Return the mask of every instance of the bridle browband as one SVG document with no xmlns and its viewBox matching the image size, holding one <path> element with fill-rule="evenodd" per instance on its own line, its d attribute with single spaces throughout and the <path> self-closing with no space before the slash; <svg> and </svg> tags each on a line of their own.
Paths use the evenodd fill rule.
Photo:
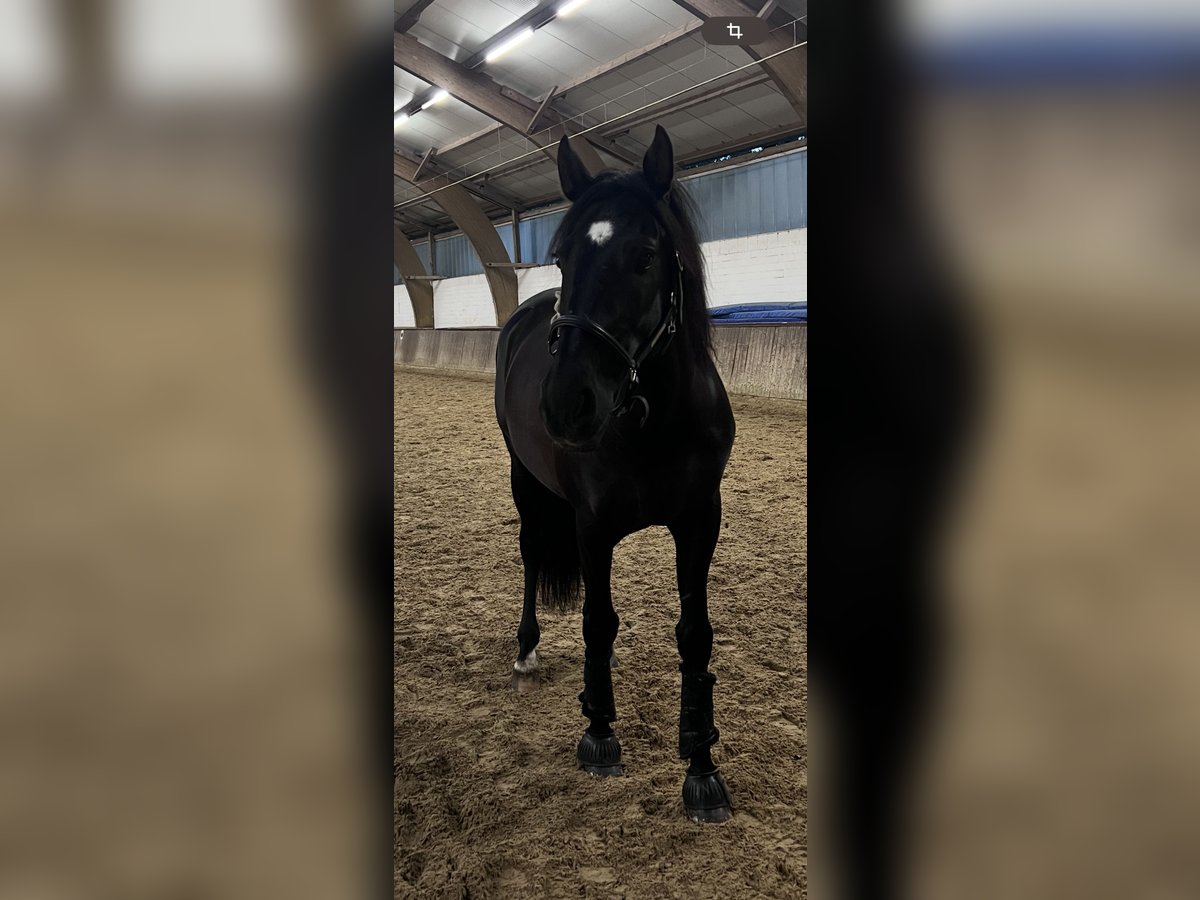
<svg viewBox="0 0 1200 900">
<path fill-rule="evenodd" d="M 645 406 L 648 416 L 648 403 L 643 397 L 629 398 L 633 386 L 639 384 L 639 368 L 653 353 L 665 334 L 668 342 L 677 329 L 682 317 L 683 285 L 683 268 L 679 253 L 674 252 L 677 265 L 678 291 L 671 291 L 663 318 L 648 339 L 636 353 L 630 354 L 618 339 L 591 318 L 581 315 L 560 313 L 557 306 L 561 300 L 561 289 L 556 292 L 555 312 L 550 321 L 548 340 L 549 352 L 556 355 L 559 336 L 563 327 L 574 327 L 589 332 L 600 338 L 620 356 L 629 369 L 629 380 L 626 384 L 625 394 L 613 409 L 626 412 L 633 399 L 640 399 Z"/>
</svg>

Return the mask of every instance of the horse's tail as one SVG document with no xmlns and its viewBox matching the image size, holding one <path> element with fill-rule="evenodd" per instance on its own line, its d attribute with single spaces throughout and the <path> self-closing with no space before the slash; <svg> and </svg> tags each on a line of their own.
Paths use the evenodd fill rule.
<svg viewBox="0 0 1200 900">
<path fill-rule="evenodd" d="M 574 509 L 566 500 L 554 494 L 536 479 L 521 462 L 515 453 L 508 435 L 501 399 L 501 390 L 497 388 L 497 414 L 510 456 L 513 498 L 521 520 L 521 554 L 526 567 L 535 566 L 538 573 L 537 596 L 539 605 L 550 610 L 568 611 L 579 607 L 581 571 Z"/>
<path fill-rule="evenodd" d="M 537 538 L 540 545 L 538 591 L 539 604 L 548 609 L 559 611 L 573 610 L 580 605 L 580 576 L 581 572 L 574 511 L 570 505 L 555 498 L 556 502 L 548 505 L 540 519 Z"/>
</svg>

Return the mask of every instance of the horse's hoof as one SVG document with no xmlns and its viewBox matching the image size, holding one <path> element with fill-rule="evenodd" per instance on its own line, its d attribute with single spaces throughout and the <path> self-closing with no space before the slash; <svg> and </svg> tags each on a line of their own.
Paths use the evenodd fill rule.
<svg viewBox="0 0 1200 900">
<path fill-rule="evenodd" d="M 540 679 L 536 673 L 531 675 L 522 675 L 514 670 L 510 682 L 510 688 L 519 694 L 529 693 L 537 689 L 540 684 Z"/>
<path fill-rule="evenodd" d="M 596 737 L 586 730 L 577 747 L 577 759 L 580 767 L 590 774 L 603 777 L 612 776 L 622 776 L 624 772 L 621 763 L 621 749 L 615 734 L 602 737 Z"/>
<path fill-rule="evenodd" d="M 709 773 L 697 775 L 687 774 L 683 788 L 683 797 L 685 812 L 690 820 L 700 823 L 719 823 L 727 821 L 732 817 L 731 800 L 728 789 L 718 768 Z"/>
</svg>

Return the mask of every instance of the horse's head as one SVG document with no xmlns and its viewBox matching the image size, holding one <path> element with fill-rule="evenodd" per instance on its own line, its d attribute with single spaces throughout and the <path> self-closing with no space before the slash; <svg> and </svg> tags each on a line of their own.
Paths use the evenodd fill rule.
<svg viewBox="0 0 1200 900">
<path fill-rule="evenodd" d="M 550 246 L 562 274 L 562 286 L 551 328 L 551 350 L 555 356 L 542 387 L 541 414 L 550 436 L 559 444 L 576 449 L 588 449 L 598 443 L 610 421 L 637 382 L 639 365 L 662 349 L 676 329 L 682 281 L 681 264 L 667 223 L 675 221 L 666 200 L 672 189 L 674 167 L 672 146 L 666 132 L 659 126 L 639 172 L 590 176 L 565 137 L 559 142 L 558 166 L 562 190 L 573 203 Z"/>
</svg>

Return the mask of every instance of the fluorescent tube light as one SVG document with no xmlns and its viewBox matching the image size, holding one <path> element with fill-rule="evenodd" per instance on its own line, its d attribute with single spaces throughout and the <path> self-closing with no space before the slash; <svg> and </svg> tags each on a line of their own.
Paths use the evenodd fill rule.
<svg viewBox="0 0 1200 900">
<path fill-rule="evenodd" d="M 533 29 L 527 27 L 487 52 L 485 59 L 488 62 L 493 62 L 500 58 L 522 43 L 533 35 Z"/>
<path fill-rule="evenodd" d="M 449 96 L 448 92 L 444 90 L 438 90 L 432 97 L 421 106 L 422 111 L 440 102 Z"/>
<path fill-rule="evenodd" d="M 583 6 L 589 0 L 569 0 L 565 3 L 556 11 L 556 17 L 567 17 Z"/>
</svg>

